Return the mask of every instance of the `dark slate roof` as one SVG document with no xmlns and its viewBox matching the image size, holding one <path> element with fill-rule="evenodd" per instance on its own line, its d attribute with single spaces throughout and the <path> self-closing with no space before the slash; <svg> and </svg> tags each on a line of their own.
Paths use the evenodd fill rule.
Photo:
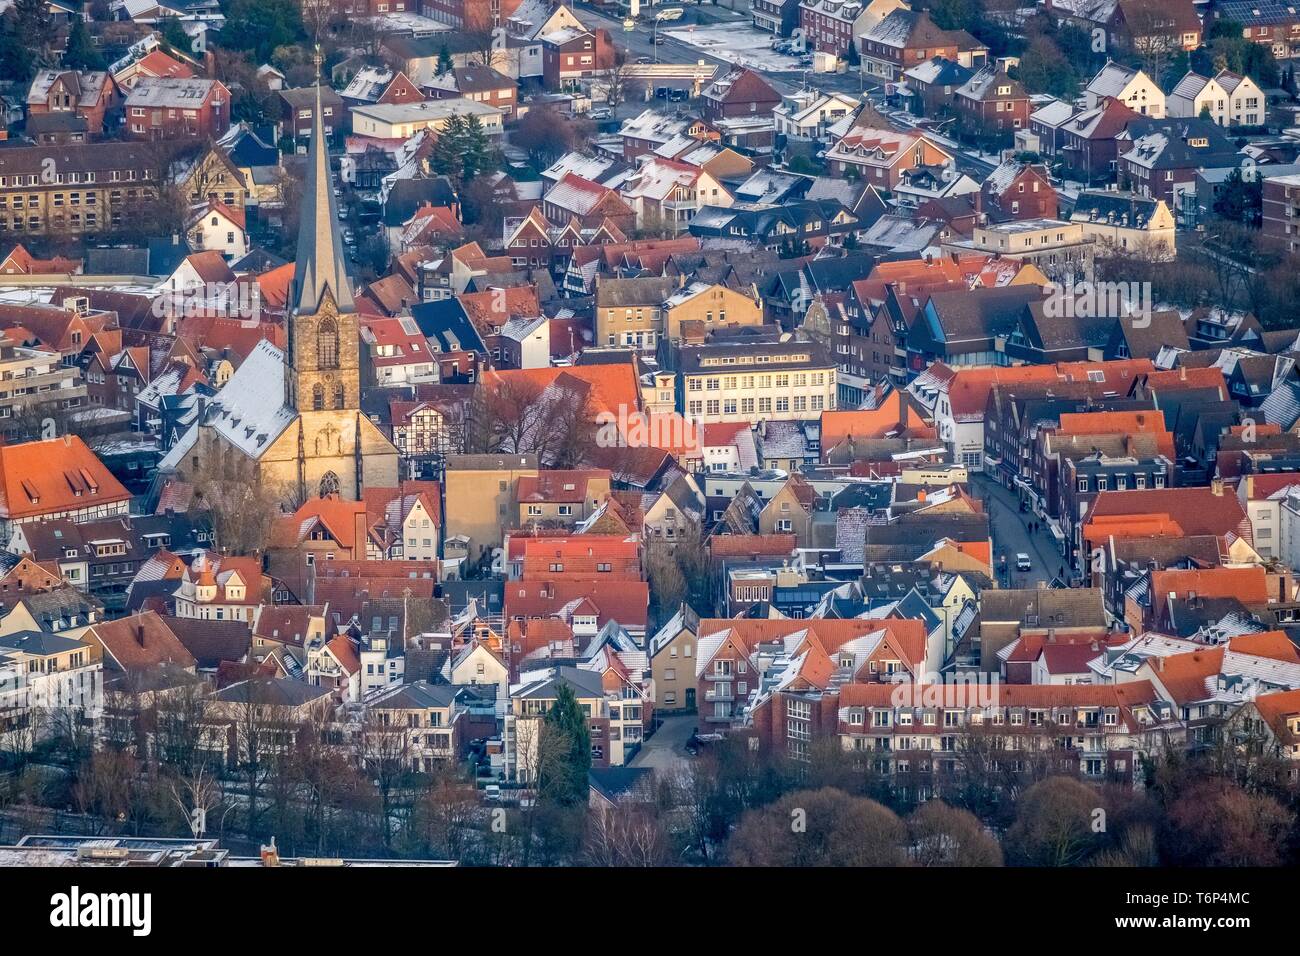
<svg viewBox="0 0 1300 956">
<path fill-rule="evenodd" d="M 486 349 L 471 319 L 457 299 L 446 299 L 413 306 L 410 311 L 421 333 L 428 339 L 437 343 L 442 352 L 467 351 L 485 353 Z"/>
<path fill-rule="evenodd" d="M 85 647 L 87 642 L 39 631 L 19 631 L 8 635 L 0 636 L 0 651 L 18 651 L 38 655 L 53 654 Z"/>
<path fill-rule="evenodd" d="M 404 225 L 420 207 L 426 203 L 436 206 L 449 206 L 457 201 L 457 195 L 449 180 L 445 177 L 404 179 L 394 182 L 385 201 L 382 220 L 386 227 L 396 227 Z"/>
<path fill-rule="evenodd" d="M 247 623 L 236 621 L 221 621 L 171 617 L 163 617 L 164 623 L 175 633 L 179 641 L 195 659 L 197 666 L 204 669 L 214 669 L 223 661 L 243 661 L 251 646 L 251 631 Z"/>
<path fill-rule="evenodd" d="M 139 247 L 125 248 L 88 248 L 85 254 L 84 271 L 88 274 L 101 274 L 149 275 L 149 249 Z"/>
<path fill-rule="evenodd" d="M 329 696 L 330 688 L 313 686 L 299 681 L 266 677 L 253 677 L 222 689 L 216 695 L 217 700 L 226 703 L 252 703 L 295 707 Z"/>
</svg>

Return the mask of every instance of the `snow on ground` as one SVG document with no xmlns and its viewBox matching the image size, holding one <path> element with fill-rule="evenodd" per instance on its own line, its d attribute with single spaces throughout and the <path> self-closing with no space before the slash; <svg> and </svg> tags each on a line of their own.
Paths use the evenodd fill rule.
<svg viewBox="0 0 1300 956">
<path fill-rule="evenodd" d="M 659 32 L 720 60 L 741 66 L 768 72 L 797 72 L 807 69 L 797 58 L 779 53 L 771 49 L 773 35 L 731 24 L 695 25 L 666 30 L 661 26 Z"/>
</svg>

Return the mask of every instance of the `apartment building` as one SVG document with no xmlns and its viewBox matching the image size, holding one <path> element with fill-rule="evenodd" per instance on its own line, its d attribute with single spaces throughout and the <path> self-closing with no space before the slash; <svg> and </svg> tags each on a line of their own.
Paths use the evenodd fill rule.
<svg viewBox="0 0 1300 956">
<path fill-rule="evenodd" d="M 134 139 L 214 139 L 226 132 L 230 124 L 231 93 L 218 79 L 142 78 L 127 96 L 124 104 L 127 134 Z"/>
<path fill-rule="evenodd" d="M 1293 252 L 1300 248 L 1300 174 L 1266 179 L 1262 187 L 1262 235 L 1285 244 L 1288 251 Z"/>
<path fill-rule="evenodd" d="M 870 752 L 876 770 L 889 776 L 897 785 L 914 787 L 919 797 L 939 795 L 950 785 L 960 786 L 964 763 L 959 754 L 972 739 L 987 741 L 994 754 L 994 772 L 1025 773 L 1038 764 L 1050 764 L 1051 771 L 1075 773 L 1087 779 L 1108 780 L 1134 785 L 1142 781 L 1141 761 L 1181 738 L 1183 730 L 1169 702 L 1162 700 L 1149 680 L 1110 685 L 920 685 L 856 684 L 840 689 L 838 735 L 843 750 Z"/>
<path fill-rule="evenodd" d="M 0 436 L 9 431 L 9 420 L 22 415 L 25 409 L 36 409 L 42 406 L 64 409 L 78 407 L 86 402 L 87 389 L 79 369 L 64 365 L 59 352 L 38 345 L 24 346 L 4 333 L 0 333 Z"/>
<path fill-rule="evenodd" d="M 121 229 L 126 221 L 140 214 L 148 202 L 156 198 L 164 166 L 149 148 L 133 143 L 106 142 L 63 146 L 17 146 L 0 152 L 0 241 L 8 235 L 93 234 Z"/>
<path fill-rule="evenodd" d="M 686 345 L 676 350 L 678 374 L 678 411 L 701 422 L 817 419 L 822 411 L 836 409 L 836 362 L 822 344 L 802 341 L 770 342 L 765 343 Z"/>
<path fill-rule="evenodd" d="M 33 630 L 20 630 L 0 637 L 0 740 L 20 738 L 29 744 L 51 732 L 56 721 L 70 720 L 78 724 L 93 725 L 103 714 L 103 662 L 101 648 L 84 640 Z"/>
</svg>

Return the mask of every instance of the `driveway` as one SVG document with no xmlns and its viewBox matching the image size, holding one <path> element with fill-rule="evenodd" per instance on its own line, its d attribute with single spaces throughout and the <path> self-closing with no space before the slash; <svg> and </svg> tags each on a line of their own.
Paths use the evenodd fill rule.
<svg viewBox="0 0 1300 956">
<path fill-rule="evenodd" d="M 684 749 L 700 719 L 697 714 L 666 716 L 654 735 L 646 740 L 629 765 L 633 767 L 647 767 L 668 773 L 691 759 Z"/>
</svg>

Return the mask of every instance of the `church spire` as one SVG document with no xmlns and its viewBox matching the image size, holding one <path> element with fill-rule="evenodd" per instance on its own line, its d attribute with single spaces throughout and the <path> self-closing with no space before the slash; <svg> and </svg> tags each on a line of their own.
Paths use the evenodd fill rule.
<svg viewBox="0 0 1300 956">
<path fill-rule="evenodd" d="M 321 55 L 318 46 L 315 57 L 317 72 L 315 112 L 307 165 L 307 175 L 301 203 L 299 232 L 294 273 L 294 311 L 299 314 L 312 314 L 318 311 L 327 288 L 334 299 L 340 313 L 355 311 L 340 239 L 336 229 L 336 209 L 329 170 L 328 147 L 325 137 L 321 99 Z"/>
</svg>

